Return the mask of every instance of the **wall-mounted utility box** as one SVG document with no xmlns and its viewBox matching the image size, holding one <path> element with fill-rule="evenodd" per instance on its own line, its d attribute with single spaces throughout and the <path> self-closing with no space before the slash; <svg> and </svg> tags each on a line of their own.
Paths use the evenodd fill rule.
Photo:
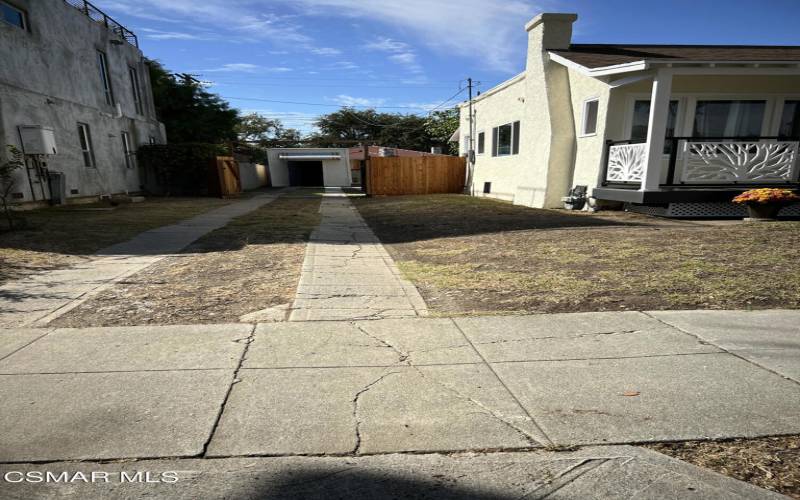
<svg viewBox="0 0 800 500">
<path fill-rule="evenodd" d="M 31 126 L 25 125 L 19 127 L 24 153 L 28 155 L 57 155 L 57 146 L 55 140 L 54 132 L 52 128 L 40 126 Z"/>
</svg>

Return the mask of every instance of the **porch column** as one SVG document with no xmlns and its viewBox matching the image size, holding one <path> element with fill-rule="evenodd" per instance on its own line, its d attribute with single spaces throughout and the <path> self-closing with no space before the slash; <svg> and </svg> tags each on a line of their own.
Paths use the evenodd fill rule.
<svg viewBox="0 0 800 500">
<path fill-rule="evenodd" d="M 659 69 L 656 73 L 653 80 L 648 128 L 646 160 L 640 190 L 645 191 L 651 191 L 658 190 L 661 177 L 663 154 L 668 116 L 672 82 L 672 69 Z"/>
</svg>

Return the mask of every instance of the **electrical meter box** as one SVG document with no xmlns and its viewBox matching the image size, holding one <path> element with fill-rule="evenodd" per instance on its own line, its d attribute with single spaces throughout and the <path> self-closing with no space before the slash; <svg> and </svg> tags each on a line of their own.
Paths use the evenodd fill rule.
<svg viewBox="0 0 800 500">
<path fill-rule="evenodd" d="M 19 129 L 22 141 L 24 153 L 28 155 L 57 155 L 57 148 L 53 129 L 41 126 L 20 126 Z"/>
</svg>

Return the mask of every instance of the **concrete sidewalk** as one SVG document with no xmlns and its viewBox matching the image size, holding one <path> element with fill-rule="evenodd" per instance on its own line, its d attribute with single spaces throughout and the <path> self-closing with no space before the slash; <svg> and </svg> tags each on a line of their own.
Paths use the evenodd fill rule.
<svg viewBox="0 0 800 500">
<path fill-rule="evenodd" d="M 413 284 L 403 278 L 393 260 L 340 188 L 326 188 L 320 208 L 322 219 L 319 227 L 310 235 L 296 296 L 289 321 L 347 320 L 414 317 L 427 315 L 427 308 L 421 296 Z"/>
<path fill-rule="evenodd" d="M 622 447 L 583 448 L 575 454 L 507 453 L 550 448 L 697 439 L 747 437 L 800 433 L 800 311 L 686 311 L 595 313 L 494 317 L 397 319 L 182 326 L 63 329 L 0 329 L 0 460 L 8 471 L 34 467 L 24 463 L 77 460 L 154 459 L 133 468 L 195 470 L 184 477 L 188 491 L 206 491 L 211 499 L 234 491 L 237 498 L 258 498 L 257 493 L 279 487 L 297 496 L 324 497 L 325 488 L 303 484 L 343 474 L 340 483 L 358 492 L 382 491 L 383 486 L 432 488 L 438 493 L 478 498 L 508 498 L 511 492 L 568 497 L 599 491 L 626 498 L 646 489 L 649 497 L 681 497 L 685 489 L 706 498 L 769 498 L 769 494 L 644 450 Z M 41 497 L 80 493 L 81 498 L 118 497 L 142 493 L 134 484 L 110 490 L 90 490 L 56 484 Z M 487 453 L 495 454 L 457 457 L 393 455 L 352 460 L 358 456 L 400 453 Z M 126 468 L 125 464 L 46 465 L 66 470 Z M 495 482 L 477 474 L 489 459 L 498 472 Z M 30 484 L 9 489 L 20 498 L 30 498 Z M 297 458 L 247 461 L 240 457 L 292 456 Z M 343 459 L 309 459 L 300 455 L 351 457 Z M 188 461 L 214 457 L 225 461 Z"/>
<path fill-rule="evenodd" d="M 0 329 L 0 427 L 10 430 L 0 435 L 0 462 L 173 457 L 275 455 L 351 455 L 400 452 L 439 452 L 530 449 L 540 447 L 759 436 L 800 433 L 800 336 L 798 311 L 720 312 L 594 313 L 502 317 L 393 319 L 372 321 L 69 329 Z"/>
<path fill-rule="evenodd" d="M 249 199 L 230 204 L 172 225 L 162 227 L 143 232 L 131 240 L 111 246 L 100 251 L 88 261 L 72 267 L 37 274 L 0 286 L 0 327 L 36 326 L 41 327 L 72 309 L 109 286 L 148 267 L 167 256 L 178 252 L 206 234 L 224 226 L 234 218 L 244 215 L 274 200 L 280 193 L 253 196 Z"/>
<path fill-rule="evenodd" d="M 30 465 L 0 465 L 0 474 L 16 479 L 21 473 L 40 472 L 68 473 L 71 478 L 77 473 L 108 473 L 109 482 L 58 484 L 0 483 L 0 494 L 7 499 L 48 499 L 71 498 L 90 500 L 129 499 L 133 498 L 262 500 L 267 499 L 384 499 L 471 500 L 564 499 L 697 498 L 707 500 L 779 499 L 784 497 L 644 449 L 630 446 L 603 446 L 568 452 L 524 452 L 409 455 L 401 454 L 360 457 L 304 457 L 161 460 L 123 463 L 54 463 Z M 140 472 L 139 481 L 121 483 L 122 471 L 130 477 Z M 166 472 L 178 478 L 176 483 L 159 482 Z M 144 473 L 150 473 L 150 483 L 143 482 Z"/>
</svg>

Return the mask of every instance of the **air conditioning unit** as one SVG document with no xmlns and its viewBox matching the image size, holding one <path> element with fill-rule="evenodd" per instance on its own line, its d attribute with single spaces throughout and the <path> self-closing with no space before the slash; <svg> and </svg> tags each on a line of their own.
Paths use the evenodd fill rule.
<svg viewBox="0 0 800 500">
<path fill-rule="evenodd" d="M 57 155 L 57 146 L 55 141 L 54 130 L 51 128 L 33 125 L 24 125 L 19 127 L 20 136 L 22 141 L 23 151 L 26 155 Z"/>
</svg>

